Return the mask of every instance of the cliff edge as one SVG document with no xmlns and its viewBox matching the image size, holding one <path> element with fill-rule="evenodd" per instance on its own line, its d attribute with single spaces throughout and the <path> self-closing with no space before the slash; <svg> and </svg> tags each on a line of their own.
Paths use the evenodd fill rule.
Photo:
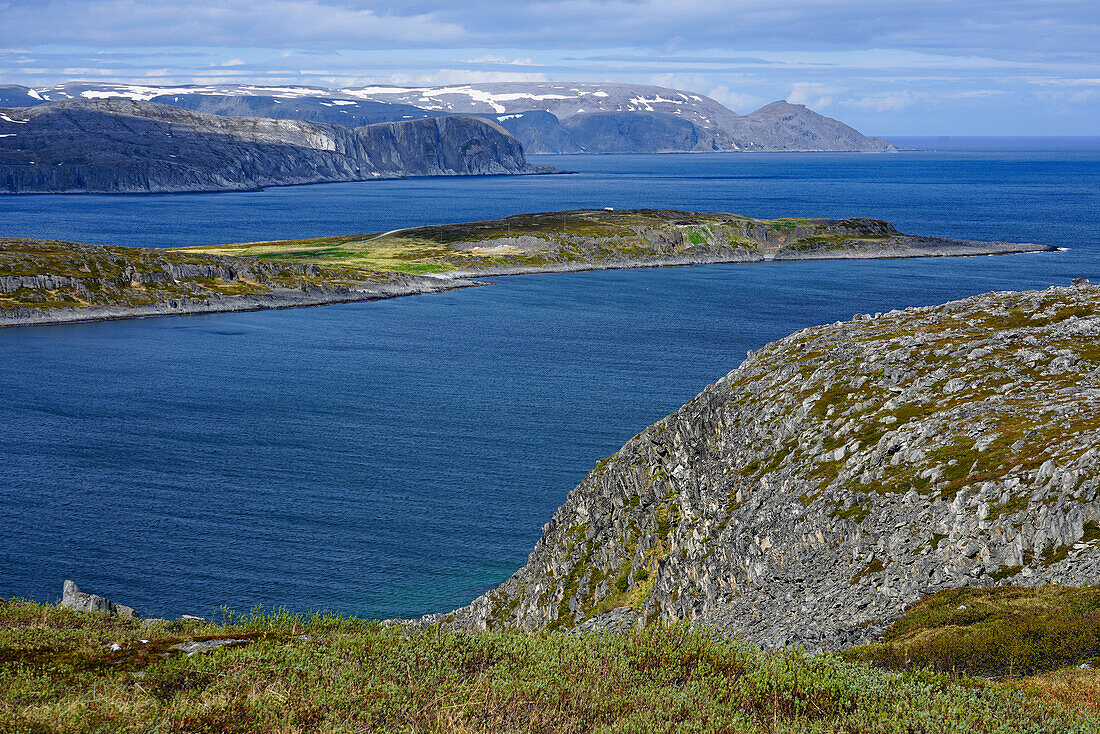
<svg viewBox="0 0 1100 734">
<path fill-rule="evenodd" d="M 114 99 L 48 103 L 26 108 L 0 110 L 0 193 L 133 193 L 253 190 L 270 186 L 421 176 L 536 173 L 540 171 L 527 163 L 521 144 L 503 128 L 479 118 L 460 116 L 391 122 L 355 127 L 294 120 L 219 116 L 153 103 Z"/>
<path fill-rule="evenodd" d="M 765 346 L 677 411 L 640 433 L 591 471 L 553 516 L 525 566 L 506 582 L 458 611 L 425 619 L 472 628 L 622 629 L 656 619 L 716 627 L 768 648 L 797 644 L 813 649 L 840 649 L 871 640 L 908 605 L 937 590 L 965 586 L 1100 583 L 1100 288 L 1083 283 L 1076 287 L 986 294 L 940 306 L 915 308 L 807 329 Z"/>
</svg>

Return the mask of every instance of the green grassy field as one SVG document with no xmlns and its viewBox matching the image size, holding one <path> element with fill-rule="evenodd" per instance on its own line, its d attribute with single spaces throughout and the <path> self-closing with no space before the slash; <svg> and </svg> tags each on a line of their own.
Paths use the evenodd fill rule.
<svg viewBox="0 0 1100 734">
<path fill-rule="evenodd" d="M 0 731 L 11 732 L 538 732 L 544 734 L 594 732 L 862 732 L 1100 732 L 1100 678 L 1093 671 L 1067 667 L 1035 677 L 992 680 L 932 671 L 915 657 L 905 666 L 866 647 L 841 655 L 807 655 L 797 650 L 767 653 L 681 627 L 653 627 L 624 635 L 413 630 L 335 616 L 255 615 L 231 620 L 225 625 L 174 621 L 150 625 L 27 602 L 0 602 Z M 890 632 L 895 642 L 923 630 L 958 635 L 960 630 L 1009 625 L 1018 611 L 1068 641 L 1063 622 L 1083 604 L 1091 611 L 1099 591 L 1054 589 L 948 592 L 918 605 Z M 190 657 L 172 646 L 184 641 L 230 637 L 239 642 Z M 1075 651 L 1064 655 L 1046 665 L 1073 663 L 1097 653 L 1089 643 Z M 973 603 L 986 616 L 957 617 L 959 599 Z"/>
</svg>

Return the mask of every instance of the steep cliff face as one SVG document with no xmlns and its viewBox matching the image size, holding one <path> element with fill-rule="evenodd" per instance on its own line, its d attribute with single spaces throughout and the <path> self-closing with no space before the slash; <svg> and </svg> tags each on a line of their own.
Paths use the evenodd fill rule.
<svg viewBox="0 0 1100 734">
<path fill-rule="evenodd" d="M 652 620 L 683 620 L 728 630 L 764 647 L 800 644 L 812 649 L 845 647 L 872 638 L 908 604 L 935 590 L 966 585 L 1100 583 L 1100 288 L 1084 286 L 1023 293 L 992 293 L 936 307 L 911 309 L 803 330 L 750 354 L 743 364 L 676 412 L 643 431 L 590 472 L 548 523 L 527 564 L 507 582 L 443 619 L 461 627 L 619 628 Z"/>
<path fill-rule="evenodd" d="M 612 83 L 511 82 L 418 87 L 379 86 L 341 89 L 296 86 L 268 87 L 249 85 L 191 85 L 164 87 L 133 84 L 72 82 L 46 88 L 0 87 L 0 107 L 22 107 L 48 101 L 83 99 L 125 99 L 160 103 L 223 115 L 244 115 L 354 125 L 456 114 L 475 114 L 503 125 L 521 141 L 527 153 L 644 153 L 681 151 L 806 150 L 877 151 L 893 149 L 887 142 L 861 134 L 838 121 L 813 112 L 800 105 L 777 102 L 740 116 L 710 97 L 692 92 L 648 85 Z"/>
<path fill-rule="evenodd" d="M 0 111 L 0 191 L 11 193 L 40 192 L 141 192 L 247 190 L 267 186 L 414 176 L 531 173 L 519 142 L 500 127 L 480 119 L 459 116 L 376 124 L 356 128 L 300 121 L 216 116 L 153 103 L 108 100 L 84 102 L 64 102 Z"/>
</svg>

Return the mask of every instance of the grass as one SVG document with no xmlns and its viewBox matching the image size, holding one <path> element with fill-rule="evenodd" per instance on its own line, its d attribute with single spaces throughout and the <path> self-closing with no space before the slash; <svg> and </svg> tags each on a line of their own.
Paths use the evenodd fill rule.
<svg viewBox="0 0 1100 734">
<path fill-rule="evenodd" d="M 945 591 L 919 602 L 890 627 L 881 643 L 851 650 L 844 656 L 893 669 L 924 667 L 943 672 L 963 672 L 970 675 L 1005 676 L 1041 674 L 1069 665 L 1100 660 L 1100 587 L 1043 586 L 1034 588 L 1018 587 L 971 588 Z"/>
<path fill-rule="evenodd" d="M 0 309 L 20 309 L 83 308 L 91 306 L 137 307 L 175 299 L 205 300 L 215 297 L 230 297 L 265 293 L 277 288 L 300 290 L 394 280 L 392 275 L 358 268 L 290 265 L 282 262 L 243 261 L 178 250 L 100 246 L 64 242 L 0 237 L 0 277 L 51 276 L 55 287 L 29 287 L 25 285 L 0 293 Z M 218 275 L 181 275 L 178 280 L 167 275 L 173 267 L 178 272 L 200 273 L 204 271 Z"/>
<path fill-rule="evenodd" d="M 618 636 L 410 630 L 333 616 L 257 615 L 231 620 L 229 626 L 175 622 L 154 626 L 20 601 L 0 602 L 0 730 L 15 732 L 509 732 L 549 734 L 600 732 L 764 733 L 781 732 L 1097 732 L 1100 722 L 1087 705 L 1096 698 L 1073 693 L 1058 679 L 1015 682 L 1011 685 L 938 675 L 925 671 L 890 672 L 831 656 L 809 656 L 797 650 L 767 653 L 681 627 L 654 627 Z M 230 635 L 246 642 L 189 657 L 170 647 L 178 641 Z M 1062 685 L 1059 697 L 1046 694 Z"/>
<path fill-rule="evenodd" d="M 218 254 L 406 272 L 442 272 L 509 267 L 538 268 L 564 264 L 616 262 L 682 256 L 724 243 L 726 255 L 758 256 L 787 247 L 797 248 L 798 241 L 835 237 L 837 242 L 817 243 L 814 248 L 851 249 L 863 241 L 878 242 L 890 226 L 876 220 L 825 220 L 795 219 L 757 220 L 725 213 L 705 213 L 644 209 L 640 210 L 579 210 L 516 215 L 495 220 L 416 227 L 388 233 L 235 244 L 187 249 L 194 253 Z M 782 234 L 783 245 L 760 233 Z"/>
</svg>

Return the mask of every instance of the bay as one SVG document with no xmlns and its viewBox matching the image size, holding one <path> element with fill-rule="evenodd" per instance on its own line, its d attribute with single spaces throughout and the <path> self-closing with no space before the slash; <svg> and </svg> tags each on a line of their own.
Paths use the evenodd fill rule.
<svg viewBox="0 0 1100 734">
<path fill-rule="evenodd" d="M 914 141 L 930 149 L 888 155 L 804 154 L 547 157 L 535 160 L 580 172 L 576 175 L 394 181 L 284 188 L 244 194 L 0 197 L 0 234 L 128 245 L 167 246 L 353 233 L 563 208 L 652 206 L 776 216 L 873 216 L 892 220 L 904 231 L 962 237 L 1040 242 L 1070 248 L 1063 253 L 955 259 L 738 265 L 494 278 L 488 287 L 380 302 L 280 311 L 0 330 L 0 596 L 54 600 L 65 577 L 150 615 L 211 614 L 223 605 L 241 612 L 254 606 L 333 610 L 366 617 L 411 616 L 460 606 L 519 567 L 554 510 L 590 467 L 739 363 L 745 352 L 805 326 L 989 291 L 1064 285 L 1075 275 L 1100 280 L 1100 146 L 1091 140 L 1025 141 Z"/>
</svg>

